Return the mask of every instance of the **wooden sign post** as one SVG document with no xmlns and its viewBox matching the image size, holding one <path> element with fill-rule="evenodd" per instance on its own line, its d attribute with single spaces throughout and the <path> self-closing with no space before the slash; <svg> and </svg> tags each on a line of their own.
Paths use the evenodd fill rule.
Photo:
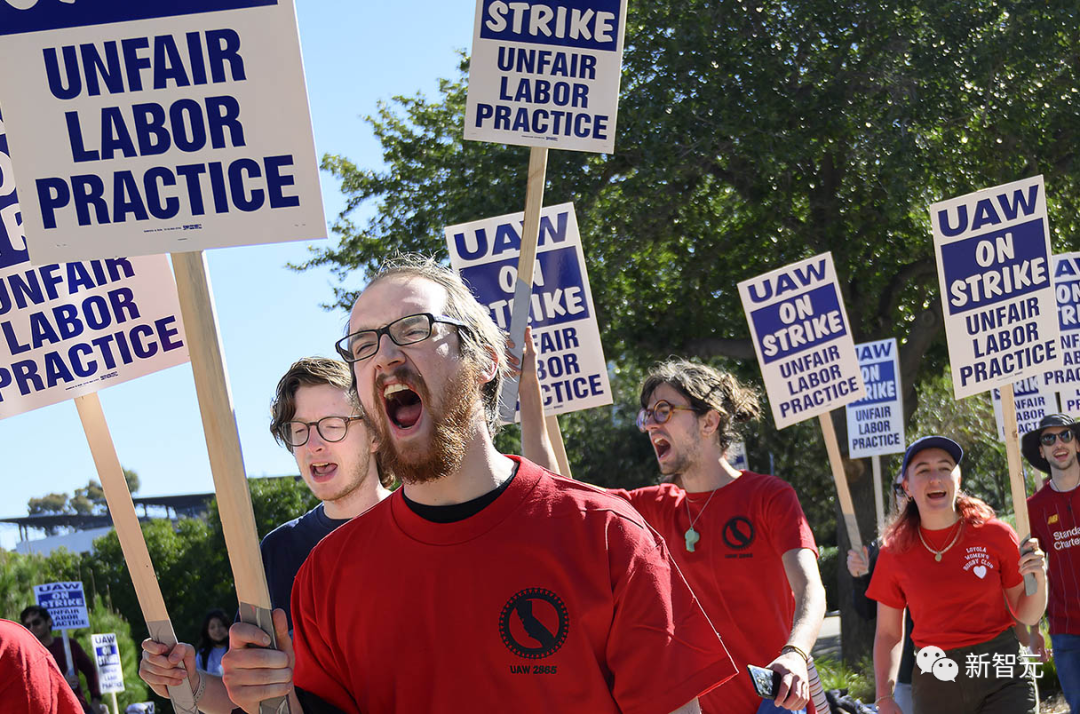
<svg viewBox="0 0 1080 714">
<path fill-rule="evenodd" d="M 877 532 L 879 537 L 883 536 L 885 525 L 885 515 L 883 491 L 881 477 L 881 465 L 880 456 L 876 455 L 871 458 L 874 483 L 874 490 L 875 504 L 877 519 Z"/>
<path fill-rule="evenodd" d="M 819 414 L 819 419 L 829 459 L 843 519 L 851 547 L 860 553 L 863 546 L 844 468 L 837 438 L 830 413 Z"/>
<path fill-rule="evenodd" d="M 75 402 L 107 502 L 109 510 L 150 636 L 153 640 L 172 647 L 177 641 L 160 589 L 125 478 L 97 394 L 93 393 L 76 398 Z M 190 685 L 186 684 L 168 687 L 169 695 L 175 710 L 180 714 L 198 714 Z"/>
<path fill-rule="evenodd" d="M 1027 499 L 1026 486 L 1022 467 L 1015 406 L 1014 389 L 1013 384 L 1007 384 L 1000 387 L 1007 459 L 1010 485 L 1010 491 L 1015 521 L 1015 528 L 1022 544 L 1031 537 L 1030 521 L 1026 503 Z M 1037 586 L 1034 575 L 1029 573 L 1025 577 L 1025 591 L 1029 596 L 1035 593 Z"/>
</svg>

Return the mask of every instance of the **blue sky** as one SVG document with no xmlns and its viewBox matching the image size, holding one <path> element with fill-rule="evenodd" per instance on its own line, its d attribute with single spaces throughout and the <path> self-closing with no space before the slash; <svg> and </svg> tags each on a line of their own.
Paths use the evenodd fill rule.
<svg viewBox="0 0 1080 714">
<path fill-rule="evenodd" d="M 414 0 L 407 2 L 296 0 L 317 153 L 341 153 L 365 169 L 383 166 L 380 147 L 364 117 L 375 112 L 377 102 L 401 94 L 436 95 L 438 78 L 456 76 L 457 51 L 470 48 L 475 3 L 470 0 Z M 327 312 L 318 306 L 332 301 L 335 278 L 326 269 L 297 273 L 286 268 L 286 262 L 303 262 L 313 241 L 207 251 L 210 273 L 245 463 L 249 475 L 278 475 L 297 472 L 291 456 L 275 444 L 268 431 L 268 405 L 278 378 L 298 356 L 330 355 L 347 319 L 344 312 Z M 189 364 L 104 390 L 99 394 L 122 465 L 139 472 L 144 496 L 211 491 L 213 486 Z M 97 477 L 74 405 L 70 401 L 0 421 L 0 452 L 3 456 L 1 516 L 25 515 L 27 499 L 51 492 L 71 492 Z M 321 183 L 327 222 L 331 222 L 346 203 L 335 180 L 325 174 Z M 18 538 L 15 527 L 0 526 L 0 546 L 11 549 Z M 351 287 L 361 286 L 359 275 Z"/>
</svg>

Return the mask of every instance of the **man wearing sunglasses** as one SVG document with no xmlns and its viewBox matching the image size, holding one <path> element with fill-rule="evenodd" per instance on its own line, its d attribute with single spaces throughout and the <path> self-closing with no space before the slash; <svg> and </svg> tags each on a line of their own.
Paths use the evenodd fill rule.
<svg viewBox="0 0 1080 714">
<path fill-rule="evenodd" d="M 1043 417 L 1038 428 L 1022 436 L 1022 453 L 1032 466 L 1051 475 L 1043 486 L 1027 500 L 1032 536 L 1045 546 L 1048 559 L 1048 575 L 1049 597 L 1047 611 L 1053 658 L 1066 700 L 1073 712 L 1080 712 L 1080 577 L 1080 467 L 1078 461 L 1080 426 L 1067 414 L 1054 414 Z M 1045 660 L 1051 655 L 1037 626 L 1030 629 L 1032 649 Z"/>
<path fill-rule="evenodd" d="M 522 714 L 575 711 L 595 713 L 698 712 L 697 696 L 735 674 L 730 658 L 660 540 L 625 501 L 592 487 L 558 477 L 525 460 L 500 454 L 492 444 L 505 365 L 505 337 L 458 277 L 432 261 L 406 255 L 376 275 L 353 305 L 348 335 L 337 346 L 352 366 L 357 392 L 377 434 L 380 463 L 403 483 L 389 498 L 323 539 L 300 569 L 293 588 L 294 652 L 269 652 L 284 673 L 295 668 L 295 688 L 267 678 L 267 687 L 239 705 L 254 714 L 259 698 L 286 695 L 307 714 L 323 711 L 446 714 L 510 711 Z"/>
<path fill-rule="evenodd" d="M 352 375 L 348 365 L 338 360 L 317 357 L 298 360 L 279 381 L 271 407 L 271 435 L 293 454 L 303 481 L 321 503 L 304 515 L 280 526 L 263 538 L 261 549 L 272 606 L 284 612 L 276 615 L 280 648 L 291 648 L 288 641 L 292 627 L 290 600 L 295 575 L 312 549 L 322 538 L 388 496 L 392 478 L 381 474 L 374 457 L 375 442 L 352 391 Z M 263 650 L 247 649 L 247 645 L 261 645 L 266 634 L 253 625 L 237 622 L 230 629 L 231 650 L 223 658 L 224 679 L 202 674 L 206 679 L 199 707 L 204 714 L 226 714 L 234 709 L 233 701 L 244 701 L 248 686 L 262 684 L 265 674 Z M 191 645 L 181 643 L 171 649 L 151 640 L 146 640 L 139 674 L 161 696 L 167 696 L 166 686 L 180 683 L 189 671 L 194 691 L 200 686 Z"/>
<path fill-rule="evenodd" d="M 650 437 L 665 484 L 621 492 L 663 536 L 672 549 L 676 561 L 729 648 L 741 675 L 701 698 L 702 711 L 747 714 L 804 709 L 809 699 L 808 657 L 825 615 L 825 595 L 817 565 L 815 540 L 792 486 L 776 477 L 733 469 L 724 456 L 736 436 L 736 424 L 759 417 L 757 395 L 730 375 L 687 360 L 671 360 L 654 367 L 641 387 L 638 427 Z M 763 701 L 755 692 L 745 670 L 747 664 L 766 666 L 782 674 L 776 699 Z"/>
</svg>

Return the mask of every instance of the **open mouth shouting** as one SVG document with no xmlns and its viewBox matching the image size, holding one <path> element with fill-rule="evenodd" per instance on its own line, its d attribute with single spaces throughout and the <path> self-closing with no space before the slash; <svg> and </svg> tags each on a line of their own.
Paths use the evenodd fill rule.
<svg viewBox="0 0 1080 714">
<path fill-rule="evenodd" d="M 658 461 L 662 461 L 665 456 L 671 451 L 671 443 L 663 436 L 655 435 L 652 438 L 652 442 Z"/>
<path fill-rule="evenodd" d="M 324 483 L 333 479 L 336 474 L 338 466 L 335 462 L 312 462 L 309 467 L 312 480 L 317 483 Z"/>
<path fill-rule="evenodd" d="M 926 492 L 926 496 L 927 502 L 933 504 L 942 502 L 946 499 L 948 494 L 946 490 L 931 490 Z"/>
<path fill-rule="evenodd" d="M 408 433 L 415 429 L 422 419 L 424 411 L 423 401 L 420 395 L 406 384 L 401 382 L 396 382 L 383 386 L 381 395 L 385 412 L 389 422 L 395 431 L 401 433 Z"/>
</svg>

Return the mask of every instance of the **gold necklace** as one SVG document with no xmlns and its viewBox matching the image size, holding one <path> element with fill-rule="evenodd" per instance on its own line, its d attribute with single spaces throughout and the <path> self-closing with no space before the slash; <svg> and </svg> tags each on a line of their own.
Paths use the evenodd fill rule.
<svg viewBox="0 0 1080 714">
<path fill-rule="evenodd" d="M 936 550 L 930 547 L 930 546 L 925 539 L 921 531 L 921 526 L 918 526 L 918 534 L 922 543 L 935 557 L 935 562 L 941 562 L 943 555 L 956 544 L 962 532 L 963 526 L 963 519 L 961 518 L 956 534 L 948 545 L 943 550 Z"/>
</svg>

